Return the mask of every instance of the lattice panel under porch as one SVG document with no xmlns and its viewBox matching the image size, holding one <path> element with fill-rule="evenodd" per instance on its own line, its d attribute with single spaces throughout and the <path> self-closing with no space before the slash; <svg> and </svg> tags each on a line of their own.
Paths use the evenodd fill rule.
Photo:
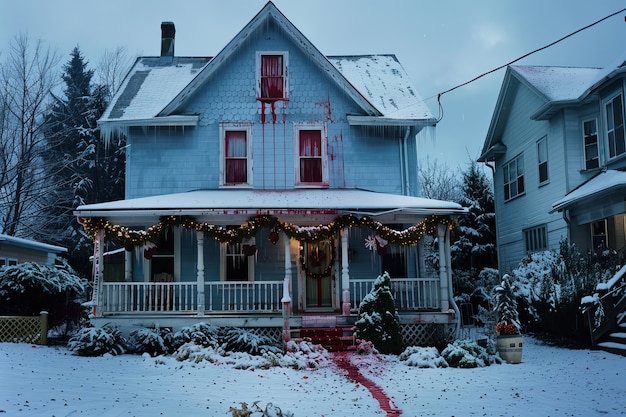
<svg viewBox="0 0 626 417">
<path fill-rule="evenodd" d="M 270 338 L 276 342 L 281 343 L 283 338 L 282 335 L 282 328 L 262 327 L 254 327 L 245 329 L 256 335 Z"/>
<path fill-rule="evenodd" d="M 417 324 L 410 324 L 402 325 L 402 335 L 404 346 L 435 346 L 443 340 L 447 342 L 452 340 L 453 338 L 454 327 L 446 324 L 424 323 Z"/>
</svg>

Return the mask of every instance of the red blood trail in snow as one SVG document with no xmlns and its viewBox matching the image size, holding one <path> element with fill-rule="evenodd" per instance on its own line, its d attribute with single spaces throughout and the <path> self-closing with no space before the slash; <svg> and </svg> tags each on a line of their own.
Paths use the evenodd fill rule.
<svg viewBox="0 0 626 417">
<path fill-rule="evenodd" d="M 402 410 L 398 409 L 393 402 L 378 385 L 361 374 L 357 368 L 351 363 L 349 358 L 350 352 L 334 352 L 332 356 L 334 363 L 339 367 L 347 372 L 349 378 L 362 385 L 369 390 L 372 395 L 379 403 L 382 410 L 386 412 L 386 416 L 389 417 L 398 416 L 402 414 Z"/>
</svg>

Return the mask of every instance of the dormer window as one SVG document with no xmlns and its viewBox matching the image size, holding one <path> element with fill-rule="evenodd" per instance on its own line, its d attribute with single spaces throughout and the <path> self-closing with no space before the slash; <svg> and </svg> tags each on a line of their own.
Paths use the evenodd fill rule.
<svg viewBox="0 0 626 417">
<path fill-rule="evenodd" d="M 258 53 L 258 72 L 259 76 L 258 89 L 258 96 L 261 101 L 269 101 L 284 100 L 288 98 L 287 89 L 287 52 L 278 53 L 274 52 L 272 53 Z"/>
</svg>

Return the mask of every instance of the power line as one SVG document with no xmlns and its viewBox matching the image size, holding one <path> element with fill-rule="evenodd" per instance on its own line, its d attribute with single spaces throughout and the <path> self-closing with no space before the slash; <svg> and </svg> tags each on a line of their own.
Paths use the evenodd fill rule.
<svg viewBox="0 0 626 417">
<path fill-rule="evenodd" d="M 594 26 L 614 16 L 622 13 L 626 11 L 626 8 L 625 8 L 604 17 L 567 35 L 564 36 L 559 39 L 544 46 L 527 53 L 505 64 L 481 74 L 478 76 L 470 80 L 442 92 L 437 95 L 437 101 L 438 103 L 440 116 L 437 120 L 437 122 L 441 121 L 443 117 L 443 108 L 441 102 L 441 96 L 456 89 L 464 86 L 476 81 L 481 78 L 508 66 L 520 60 L 538 52 L 548 48 L 576 34 Z"/>
</svg>

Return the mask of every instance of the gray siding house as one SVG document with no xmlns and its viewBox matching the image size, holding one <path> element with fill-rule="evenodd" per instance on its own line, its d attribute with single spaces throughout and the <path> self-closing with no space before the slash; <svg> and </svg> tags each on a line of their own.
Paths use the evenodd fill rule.
<svg viewBox="0 0 626 417">
<path fill-rule="evenodd" d="M 493 167 L 499 262 L 501 271 L 509 271 L 517 266 L 521 259 L 530 252 L 558 248 L 559 242 L 565 237 L 582 251 L 610 248 L 621 251 L 625 246 L 626 146 L 624 125 L 625 59 L 621 58 L 605 68 L 584 68 L 533 66 L 509 66 L 506 71 L 495 109 L 479 161 Z"/>
</svg>

